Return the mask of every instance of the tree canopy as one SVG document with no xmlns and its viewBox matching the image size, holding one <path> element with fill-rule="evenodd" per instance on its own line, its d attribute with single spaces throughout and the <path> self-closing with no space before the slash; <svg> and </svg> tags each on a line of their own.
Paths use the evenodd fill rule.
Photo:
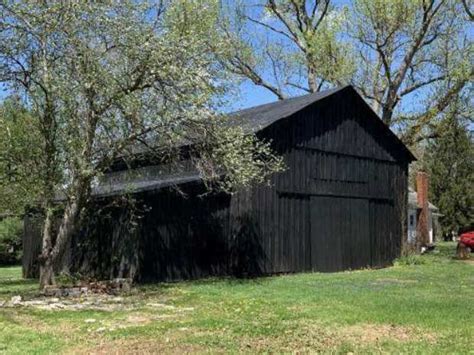
<svg viewBox="0 0 474 355">
<path fill-rule="evenodd" d="M 41 285 L 53 283 L 53 265 L 77 226 L 91 196 L 92 189 L 102 174 L 118 159 L 132 158 L 137 144 L 145 147 L 163 161 L 173 159 L 178 169 L 181 156 L 178 147 L 188 146 L 191 161 L 204 180 L 218 183 L 212 185 L 227 191 L 264 181 L 270 172 L 281 169 L 281 160 L 273 155 L 267 143 L 257 141 L 256 137 L 225 125 L 217 109 L 226 88 L 226 78 L 215 62 L 215 53 L 207 49 L 219 39 L 214 34 L 218 1 L 157 1 L 65 2 L 37 3 L 26 1 L 4 2 L 0 3 L 0 81 L 21 98 L 39 130 L 40 177 L 44 184 L 39 195 L 46 216 L 43 234 L 43 251 L 41 257 Z M 52 220 L 59 196 L 63 196 L 62 217 L 57 236 L 53 237 Z M 221 148 L 230 145 L 233 151 Z"/>
<path fill-rule="evenodd" d="M 451 101 L 461 95 L 467 95 L 467 90 L 474 74 L 472 67 L 473 50 L 471 30 L 472 26 L 467 3 L 454 0 L 355 0 L 343 5 L 332 0 L 254 0 L 241 2 L 232 2 L 227 6 L 221 26 L 223 35 L 229 43 L 229 50 L 223 60 L 232 72 L 260 87 L 267 89 L 279 99 L 308 92 L 315 92 L 325 88 L 351 83 L 362 93 L 386 124 L 400 128 L 405 141 L 411 143 L 427 138 L 426 129 L 434 134 L 433 128 Z"/>
<path fill-rule="evenodd" d="M 26 107 L 22 105 L 18 98 L 12 97 L 5 100 L 0 107 L 0 213 L 6 214 L 19 215 L 23 213 L 26 205 L 34 203 L 37 199 L 42 185 L 40 170 L 42 157 L 40 147 L 41 143 L 39 131 L 36 121 Z"/>
<path fill-rule="evenodd" d="M 441 124 L 443 135 L 439 138 L 430 142 L 427 148 L 425 159 L 425 169 L 430 173 L 430 199 L 439 209 L 441 214 L 440 221 L 444 233 L 457 232 L 458 228 L 469 225 L 474 220 L 474 143 L 472 134 L 461 112 L 457 109 L 457 105 L 453 105 L 446 118 Z"/>
</svg>

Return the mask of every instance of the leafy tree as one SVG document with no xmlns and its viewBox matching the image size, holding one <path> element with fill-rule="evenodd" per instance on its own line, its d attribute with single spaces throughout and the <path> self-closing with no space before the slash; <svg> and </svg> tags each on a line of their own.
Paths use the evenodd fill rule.
<svg viewBox="0 0 474 355">
<path fill-rule="evenodd" d="M 430 175 L 430 199 L 441 211 L 440 221 L 444 234 L 470 223 L 474 220 L 474 212 L 473 208 L 474 200 L 474 143 L 472 135 L 457 108 L 451 108 L 446 118 L 440 125 L 444 133 L 441 137 L 429 143 L 425 156 L 425 166 Z"/>
<path fill-rule="evenodd" d="M 458 1 L 442 0 L 356 0 L 354 7 L 354 14 L 351 23 L 359 54 L 359 66 L 362 70 L 356 76 L 355 81 L 358 87 L 373 104 L 376 110 L 380 112 L 385 123 L 392 125 L 395 111 L 404 98 L 430 88 L 438 92 L 429 98 L 429 102 L 421 113 L 415 114 L 414 118 L 419 119 L 425 115 L 430 117 L 444 110 L 450 101 L 462 90 L 472 77 L 473 73 L 469 57 L 465 57 L 472 49 L 472 45 L 466 37 L 468 29 L 465 21 L 459 17 L 460 5 Z"/>
<path fill-rule="evenodd" d="M 22 222 L 19 218 L 15 217 L 9 217 L 5 218 L 0 218 L 0 265 L 7 265 L 14 264 L 19 262 L 21 258 L 22 232 Z"/>
<path fill-rule="evenodd" d="M 232 73 L 249 80 L 256 85 L 265 88 L 281 99 L 303 92 L 315 92 L 331 86 L 352 83 L 372 105 L 386 124 L 400 128 L 406 141 L 412 143 L 427 138 L 426 131 L 436 135 L 434 128 L 443 112 L 459 94 L 468 94 L 467 87 L 472 80 L 474 73 L 472 63 L 472 40 L 469 36 L 470 22 L 465 13 L 469 15 L 468 6 L 458 0 L 355 0 L 344 6 L 337 6 L 330 0 L 257 0 L 225 7 L 222 30 L 229 43 L 229 50 L 223 60 Z M 412 105 L 415 96 L 419 105 Z"/>
<path fill-rule="evenodd" d="M 151 2 L 129 0 L 101 2 L 40 2 L 20 1 L 0 3 L 0 79 L 24 99 L 37 123 L 41 137 L 41 175 L 44 182 L 40 195 L 45 214 L 42 252 L 40 258 L 40 287 L 54 283 L 54 266 L 84 215 L 93 186 L 116 159 L 133 157 L 137 144 L 162 161 L 174 160 L 178 166 L 180 154 L 176 147 L 185 145 L 190 147 L 191 160 L 204 179 L 218 182 L 217 186 L 228 191 L 262 181 L 270 172 L 281 169 L 281 160 L 273 156 L 268 144 L 260 142 L 238 129 L 229 129 L 216 112 L 221 96 L 225 93 L 225 78 L 208 49 L 217 41 L 215 25 L 218 2 L 214 0 L 188 1 L 184 0 Z M 53 236 L 53 216 L 59 192 L 64 198 L 58 234 Z M 230 141 L 239 155 L 221 148 Z"/>
<path fill-rule="evenodd" d="M 0 107 L 0 213 L 14 215 L 18 215 L 24 212 L 25 205 L 33 203 L 37 199 L 42 183 L 39 167 L 41 166 L 40 133 L 35 119 L 27 109 L 21 103 L 18 98 L 10 97 Z"/>
<path fill-rule="evenodd" d="M 332 85 L 341 85 L 348 82 L 353 72 L 353 64 L 350 45 L 339 36 L 344 24 L 346 13 L 336 10 L 331 4 L 330 0 L 316 1 L 296 0 L 257 0 L 259 1 L 229 2 L 224 8 L 221 30 L 228 44 L 222 60 L 228 69 L 239 77 L 248 79 L 253 83 L 270 91 L 280 100 L 297 93 L 306 92 L 315 92 Z"/>
</svg>

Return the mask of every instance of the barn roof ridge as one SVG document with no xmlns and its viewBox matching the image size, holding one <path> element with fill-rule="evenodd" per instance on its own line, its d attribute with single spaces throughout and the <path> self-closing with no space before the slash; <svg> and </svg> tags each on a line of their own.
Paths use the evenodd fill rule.
<svg viewBox="0 0 474 355">
<path fill-rule="evenodd" d="M 356 95 L 372 113 L 368 118 L 387 132 L 387 138 L 393 139 L 406 154 L 409 160 L 414 160 L 416 159 L 410 151 L 404 144 L 379 117 L 366 102 L 353 86 L 348 85 L 297 97 L 294 97 L 248 108 L 227 114 L 230 126 L 239 126 L 243 128 L 245 132 L 254 133 L 261 131 L 279 121 L 289 117 L 302 110 L 318 102 L 344 91 L 349 91 Z M 103 180 L 94 190 L 93 194 L 97 197 L 104 197 L 114 195 L 124 191 L 137 192 L 153 189 L 158 189 L 184 183 L 199 181 L 201 178 L 198 172 L 193 168 L 192 170 L 179 173 L 160 177 L 155 176 L 146 178 L 142 180 L 134 178 L 131 180 L 121 182 L 110 179 Z"/>
</svg>

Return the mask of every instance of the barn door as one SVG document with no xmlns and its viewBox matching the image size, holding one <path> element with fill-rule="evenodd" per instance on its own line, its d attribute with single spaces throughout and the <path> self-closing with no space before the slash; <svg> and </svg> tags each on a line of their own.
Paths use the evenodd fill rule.
<svg viewBox="0 0 474 355">
<path fill-rule="evenodd" d="M 369 210 L 369 203 L 367 199 L 327 196 L 312 196 L 310 205 L 311 225 L 310 231 L 311 237 L 311 262 L 313 270 L 325 272 L 359 268 L 370 265 L 371 254 L 370 241 Z"/>
<path fill-rule="evenodd" d="M 399 255 L 401 244 L 401 234 L 394 233 L 394 226 L 400 223 L 394 210 L 393 201 L 376 201 L 370 201 L 370 212 L 372 233 L 372 267 L 384 267 L 391 264 L 394 259 Z"/>
</svg>

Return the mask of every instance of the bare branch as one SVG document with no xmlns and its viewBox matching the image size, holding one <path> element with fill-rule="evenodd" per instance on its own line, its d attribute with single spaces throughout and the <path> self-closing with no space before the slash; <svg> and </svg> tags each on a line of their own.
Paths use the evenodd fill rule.
<svg viewBox="0 0 474 355">
<path fill-rule="evenodd" d="M 406 88 L 400 92 L 400 96 L 403 96 L 411 93 L 423 87 L 438 81 L 444 80 L 446 77 L 447 76 L 443 75 L 421 82 L 419 82 L 410 86 Z"/>
</svg>

